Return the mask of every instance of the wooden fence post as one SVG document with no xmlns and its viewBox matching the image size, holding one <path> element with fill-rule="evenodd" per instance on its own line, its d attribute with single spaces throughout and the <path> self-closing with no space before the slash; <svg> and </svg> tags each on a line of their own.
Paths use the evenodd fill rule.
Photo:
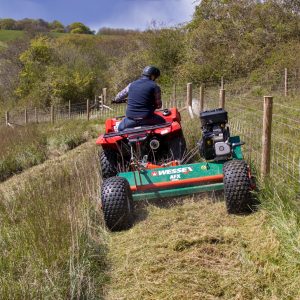
<svg viewBox="0 0 300 300">
<path fill-rule="evenodd" d="M 264 99 L 264 108 L 263 123 L 262 144 L 262 148 L 261 169 L 261 175 L 263 179 L 270 175 L 271 152 L 271 141 L 272 119 L 272 113 L 273 101 L 273 97 L 269 96 L 265 96 Z"/>
<path fill-rule="evenodd" d="M 219 106 L 219 108 L 223 108 L 224 110 L 225 106 L 225 97 L 226 93 L 225 89 L 222 89 L 221 87 L 220 91 Z"/>
<path fill-rule="evenodd" d="M 106 104 L 107 102 L 107 88 L 103 88 L 102 93 L 103 97 L 102 98 L 102 104 Z"/>
<path fill-rule="evenodd" d="M 173 86 L 173 97 L 172 97 L 174 102 L 174 106 L 176 106 L 177 91 L 176 88 L 177 90 L 176 83 L 174 83 Z"/>
<path fill-rule="evenodd" d="M 38 123 L 38 111 L 36 107 L 35 108 L 35 123 Z"/>
<path fill-rule="evenodd" d="M 188 83 L 187 86 L 187 102 L 186 104 L 189 114 L 192 119 L 194 118 L 194 115 L 192 109 L 192 83 Z"/>
<path fill-rule="evenodd" d="M 285 68 L 284 83 L 284 92 L 286 98 L 288 95 L 288 70 L 289 69 Z"/>
<path fill-rule="evenodd" d="M 68 106 L 68 118 L 71 119 L 71 102 L 69 99 Z"/>
<path fill-rule="evenodd" d="M 199 92 L 200 95 L 199 100 L 199 111 L 202 112 L 203 112 L 204 108 L 204 88 L 201 84 Z"/>
<path fill-rule="evenodd" d="M 221 80 L 221 89 L 224 89 L 224 77 L 222 75 Z"/>
<path fill-rule="evenodd" d="M 50 116 L 51 122 L 53 125 L 55 120 L 54 111 L 54 106 L 52 105 L 50 109 Z"/>
<path fill-rule="evenodd" d="M 9 113 L 7 110 L 5 113 L 5 118 L 6 126 L 8 126 L 9 122 Z"/>
<path fill-rule="evenodd" d="M 86 106 L 87 112 L 87 119 L 89 122 L 90 118 L 90 102 L 88 98 L 87 100 Z"/>
<path fill-rule="evenodd" d="M 25 126 L 28 122 L 28 115 L 27 110 L 25 107 L 24 114 L 24 118 Z"/>
</svg>

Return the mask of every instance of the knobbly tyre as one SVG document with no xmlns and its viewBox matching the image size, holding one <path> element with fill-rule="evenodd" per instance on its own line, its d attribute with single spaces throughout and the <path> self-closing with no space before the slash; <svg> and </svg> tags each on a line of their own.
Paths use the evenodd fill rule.
<svg viewBox="0 0 300 300">
<path fill-rule="evenodd" d="M 244 160 L 241 147 L 244 143 L 240 141 L 239 136 L 230 136 L 227 111 L 220 109 L 202 112 L 200 116 L 202 136 L 197 146 L 200 154 L 204 161 L 193 163 L 185 163 L 186 145 L 181 126 L 181 119 L 180 114 L 176 108 L 155 112 L 165 118 L 166 123 L 159 125 L 138 127 L 118 132 L 117 127 L 121 118 L 114 118 L 106 121 L 105 134 L 99 136 L 96 144 L 101 146 L 100 158 L 103 180 L 101 191 L 101 199 L 105 222 L 108 228 L 113 231 L 123 230 L 131 227 L 133 223 L 134 201 L 175 197 L 210 191 L 224 190 L 227 213 L 240 214 L 251 212 L 255 203 L 251 192 L 255 187 L 253 177 L 249 166 Z"/>
</svg>

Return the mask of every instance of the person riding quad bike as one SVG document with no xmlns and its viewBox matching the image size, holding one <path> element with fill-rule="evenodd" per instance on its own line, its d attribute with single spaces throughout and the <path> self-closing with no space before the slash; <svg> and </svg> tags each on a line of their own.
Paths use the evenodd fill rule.
<svg viewBox="0 0 300 300">
<path fill-rule="evenodd" d="M 141 77 L 137 80 L 129 84 L 127 87 L 117 94 L 116 98 L 113 101 L 113 103 L 121 103 L 125 102 L 127 97 L 127 105 L 126 116 L 118 126 L 118 130 L 122 131 L 126 129 L 140 126 L 161 124 L 165 123 L 165 119 L 158 115 L 154 114 L 154 110 L 162 108 L 161 91 L 159 86 L 154 82 L 160 75 L 160 70 L 153 66 L 147 66 L 143 71 Z"/>
</svg>

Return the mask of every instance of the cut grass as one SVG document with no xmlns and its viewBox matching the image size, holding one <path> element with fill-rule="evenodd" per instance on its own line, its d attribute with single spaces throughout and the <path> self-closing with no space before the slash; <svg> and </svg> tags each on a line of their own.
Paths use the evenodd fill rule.
<svg viewBox="0 0 300 300">
<path fill-rule="evenodd" d="M 295 265 L 283 256 L 280 241 L 275 233 L 269 225 L 268 215 L 264 210 L 248 216 L 227 216 L 224 203 L 216 202 L 198 196 L 194 199 L 190 199 L 164 206 L 164 202 L 151 204 L 150 206 L 139 208 L 137 214 L 146 218 L 141 220 L 130 230 L 112 235 L 109 258 L 111 262 L 111 281 L 106 290 L 107 299 L 261 299 L 298 299 L 300 295 L 297 285 L 300 279 L 299 265 Z"/>
</svg>

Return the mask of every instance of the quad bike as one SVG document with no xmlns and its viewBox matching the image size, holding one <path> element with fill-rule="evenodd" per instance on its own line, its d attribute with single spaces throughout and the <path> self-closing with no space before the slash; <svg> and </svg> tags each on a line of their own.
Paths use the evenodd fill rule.
<svg viewBox="0 0 300 300">
<path fill-rule="evenodd" d="M 97 145 L 101 145 L 103 151 L 99 152 L 102 175 L 104 179 L 115 176 L 121 171 L 131 170 L 132 171 L 139 169 L 139 166 L 148 166 L 152 165 L 163 166 L 167 164 L 175 164 L 180 162 L 184 157 L 186 150 L 186 145 L 181 126 L 181 118 L 180 114 L 176 108 L 166 109 L 156 112 L 156 114 L 163 117 L 166 123 L 149 126 L 136 127 L 119 132 L 117 129 L 119 124 L 123 117 L 117 117 L 112 119 L 108 119 L 105 124 L 105 134 L 100 136 L 96 141 Z"/>
<path fill-rule="evenodd" d="M 200 113 L 202 136 L 195 147 L 204 161 L 193 163 L 185 163 L 183 159 L 183 153 L 186 149 L 185 142 L 180 124 L 180 116 L 176 108 L 165 112 L 166 125 L 148 126 L 120 132 L 116 131 L 117 119 L 107 120 L 106 125 L 106 133 L 98 138 L 97 143 L 102 146 L 101 162 L 104 179 L 101 190 L 101 200 L 105 223 L 110 230 L 115 231 L 129 228 L 133 223 L 133 205 L 134 201 L 180 196 L 210 191 L 224 190 L 227 213 L 242 214 L 251 212 L 256 204 L 251 192 L 255 187 L 254 181 L 250 168 L 243 158 L 241 147 L 244 143 L 240 141 L 239 136 L 230 136 L 227 112 L 221 108 Z M 124 154 L 124 156 L 128 155 L 126 147 L 122 148 L 123 141 L 130 148 L 129 170 L 118 170 L 115 163 L 119 160 L 118 151 Z M 155 144 L 164 145 L 163 149 L 167 151 L 158 152 L 162 159 L 159 164 L 151 161 L 155 155 L 151 156 L 151 150 L 156 150 Z M 163 163 L 165 157 L 163 152 L 172 153 L 173 159 Z M 164 112 L 157 112 L 164 116 Z M 140 145 L 147 141 L 146 145 Z M 147 146 L 151 147 L 149 152 Z"/>
</svg>

